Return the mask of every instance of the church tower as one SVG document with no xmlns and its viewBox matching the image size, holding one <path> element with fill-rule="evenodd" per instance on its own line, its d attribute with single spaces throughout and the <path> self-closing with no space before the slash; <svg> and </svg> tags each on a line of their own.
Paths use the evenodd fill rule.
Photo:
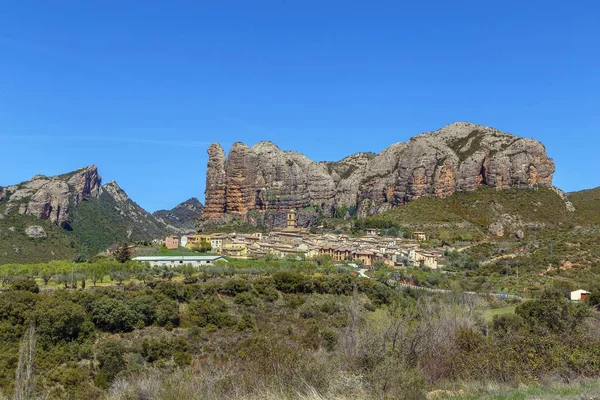
<svg viewBox="0 0 600 400">
<path fill-rule="evenodd" d="M 297 215 L 295 209 L 291 209 L 288 213 L 287 218 L 287 224 L 286 228 L 289 230 L 295 230 L 297 227 Z"/>
</svg>

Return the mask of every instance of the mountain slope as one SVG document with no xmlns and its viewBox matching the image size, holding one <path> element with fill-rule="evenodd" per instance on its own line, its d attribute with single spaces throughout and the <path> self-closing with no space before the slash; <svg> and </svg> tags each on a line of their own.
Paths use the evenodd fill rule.
<svg viewBox="0 0 600 400">
<path fill-rule="evenodd" d="M 597 188 L 569 193 L 568 197 L 577 210 L 582 222 L 597 224 L 600 224 L 600 187 Z"/>
<path fill-rule="evenodd" d="M 85 199 L 73 213 L 70 223 L 74 236 L 86 247 L 93 251 L 104 249 L 110 245 L 120 242 L 130 242 L 157 239 L 173 231 L 162 222 L 158 220 L 130 199 L 117 183 L 113 181 L 102 186 L 100 193 L 97 197 L 91 196 Z"/>
<path fill-rule="evenodd" d="M 81 247 L 69 232 L 47 220 L 39 220 L 33 216 L 10 213 L 0 218 L 0 264 L 13 263 L 32 263 L 45 262 L 56 259 L 71 260 L 79 254 Z M 42 227 L 45 236 L 34 238 L 26 234 L 28 227 Z"/>
<path fill-rule="evenodd" d="M 36 176 L 31 180 L 0 189 L 0 231 L 3 241 L 0 251 L 0 262 L 22 262 L 45 261 L 56 259 L 72 258 L 78 254 L 90 256 L 116 242 L 150 240 L 158 238 L 177 230 L 153 216 L 131 200 L 114 181 L 102 186 L 100 176 L 95 165 L 69 173 L 52 177 Z M 31 238 L 24 233 L 28 227 L 41 226 L 46 233 L 46 237 Z"/>
<path fill-rule="evenodd" d="M 565 228 L 579 221 L 579 214 L 562 197 L 558 190 L 541 187 L 534 189 L 519 189 L 499 190 L 483 186 L 474 191 L 466 192 L 457 192 L 446 198 L 424 197 L 381 214 L 357 220 L 358 228 L 371 227 L 378 228 L 405 227 L 411 231 L 422 230 L 431 235 L 435 233 L 445 235 L 450 239 L 463 235 L 467 232 L 479 239 L 486 237 L 513 237 L 521 231 L 523 235 L 531 235 L 535 232 Z"/>
<path fill-rule="evenodd" d="M 468 123 L 454 123 L 436 131 L 415 136 L 406 143 L 393 144 L 379 154 L 358 153 L 337 162 L 316 162 L 299 153 L 281 150 L 271 142 L 261 142 L 251 147 L 239 142 L 233 144 L 227 157 L 219 144 L 213 144 L 208 148 L 209 159 L 207 168 L 206 201 L 203 219 L 209 221 L 235 217 L 246 220 L 249 212 L 285 213 L 290 209 L 313 209 L 327 216 L 341 206 L 354 208 L 361 217 L 376 214 L 426 196 L 445 198 L 456 192 L 473 190 L 482 185 L 501 189 L 541 187 L 551 187 L 554 163 L 546 154 L 544 146 L 535 140 L 517 137 L 492 128 Z"/>
<path fill-rule="evenodd" d="M 153 213 L 152 215 L 166 224 L 182 230 L 187 233 L 195 232 L 198 217 L 200 216 L 203 210 L 203 206 L 197 198 L 191 198 L 186 201 L 178 205 L 171 210 L 160 210 Z"/>
</svg>

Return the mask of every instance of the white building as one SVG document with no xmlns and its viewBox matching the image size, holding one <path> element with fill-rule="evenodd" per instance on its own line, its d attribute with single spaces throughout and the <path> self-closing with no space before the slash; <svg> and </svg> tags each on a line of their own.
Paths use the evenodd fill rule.
<svg viewBox="0 0 600 400">
<path fill-rule="evenodd" d="M 576 301 L 585 301 L 587 297 L 591 295 L 591 293 L 587 291 L 583 290 L 579 289 L 581 290 L 572 291 L 570 294 L 570 299 Z"/>
<path fill-rule="evenodd" d="M 228 262 L 223 256 L 142 256 L 133 258 L 134 261 L 147 262 L 153 267 L 157 266 L 162 267 L 174 267 L 188 265 L 195 267 L 201 266 L 212 265 L 216 261 L 221 261 Z"/>
<path fill-rule="evenodd" d="M 188 236 L 185 235 L 181 237 L 180 242 L 180 247 L 186 247 L 188 242 Z"/>
</svg>

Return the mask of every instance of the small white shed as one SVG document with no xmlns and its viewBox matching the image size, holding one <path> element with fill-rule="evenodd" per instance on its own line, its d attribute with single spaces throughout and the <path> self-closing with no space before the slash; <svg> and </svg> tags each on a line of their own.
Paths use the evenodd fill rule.
<svg viewBox="0 0 600 400">
<path fill-rule="evenodd" d="M 591 293 L 587 291 L 583 290 L 579 289 L 581 290 L 572 291 L 570 294 L 570 299 L 576 301 L 585 301 L 588 296 L 592 294 Z"/>
</svg>

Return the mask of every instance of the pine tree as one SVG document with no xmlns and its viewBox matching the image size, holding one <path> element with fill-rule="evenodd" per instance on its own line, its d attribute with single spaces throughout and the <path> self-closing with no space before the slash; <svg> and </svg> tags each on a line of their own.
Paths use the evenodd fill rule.
<svg viewBox="0 0 600 400">
<path fill-rule="evenodd" d="M 121 243 L 113 253 L 114 257 L 118 262 L 123 263 L 127 262 L 131 257 L 131 251 L 127 243 Z"/>
</svg>

